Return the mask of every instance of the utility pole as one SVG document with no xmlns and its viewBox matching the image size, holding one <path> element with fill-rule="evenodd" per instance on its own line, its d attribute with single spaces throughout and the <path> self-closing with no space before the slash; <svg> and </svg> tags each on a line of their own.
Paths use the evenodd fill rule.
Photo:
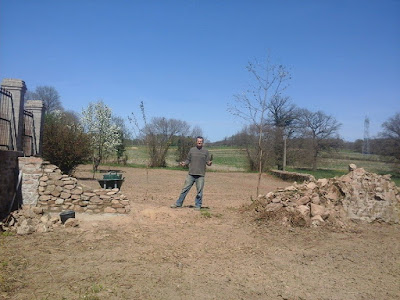
<svg viewBox="0 0 400 300">
<path fill-rule="evenodd" d="M 283 164 L 282 168 L 284 172 L 286 168 L 286 164 L 287 150 L 287 136 L 285 132 L 283 138 L 284 143 L 283 156 Z"/>
</svg>

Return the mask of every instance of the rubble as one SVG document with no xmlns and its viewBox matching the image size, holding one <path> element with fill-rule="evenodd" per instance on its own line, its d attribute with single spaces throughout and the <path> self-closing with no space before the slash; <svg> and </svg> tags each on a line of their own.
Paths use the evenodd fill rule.
<svg viewBox="0 0 400 300">
<path fill-rule="evenodd" d="M 343 227 L 350 221 L 375 222 L 383 222 L 391 224 L 400 224 L 400 188 L 390 179 L 390 175 L 380 175 L 367 172 L 362 168 L 358 168 L 352 163 L 349 167 L 349 173 L 345 175 L 328 179 L 310 180 L 300 184 L 295 183 L 291 186 L 258 197 L 250 207 L 255 210 L 258 219 L 269 221 L 276 221 L 289 226 L 318 226 L 331 225 Z"/>
<path fill-rule="evenodd" d="M 43 208 L 37 207 L 33 207 L 29 205 L 23 205 L 21 209 L 13 212 L 2 222 L 0 222 L 0 231 L 5 231 L 17 234 L 18 235 L 25 235 L 35 233 L 35 232 L 40 233 L 50 232 L 59 227 L 75 227 L 79 226 L 78 220 L 74 219 L 68 219 L 63 226 L 59 216 L 52 216 L 44 211 Z M 73 220 L 69 222 L 69 220 Z"/>
</svg>

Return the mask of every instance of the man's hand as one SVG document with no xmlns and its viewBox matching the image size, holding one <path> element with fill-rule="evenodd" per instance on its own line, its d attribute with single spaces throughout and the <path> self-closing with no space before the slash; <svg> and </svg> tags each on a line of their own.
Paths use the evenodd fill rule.
<svg viewBox="0 0 400 300">
<path fill-rule="evenodd" d="M 206 164 L 208 165 L 206 166 L 211 166 L 212 165 L 212 161 L 208 161 Z"/>
<path fill-rule="evenodd" d="M 186 164 L 186 163 L 182 161 L 183 162 L 178 163 L 182 166 L 185 166 Z"/>
</svg>

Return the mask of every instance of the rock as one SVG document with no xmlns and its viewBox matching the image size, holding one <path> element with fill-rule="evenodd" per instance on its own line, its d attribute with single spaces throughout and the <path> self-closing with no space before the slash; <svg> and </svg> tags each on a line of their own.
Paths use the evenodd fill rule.
<svg viewBox="0 0 400 300">
<path fill-rule="evenodd" d="M 332 187 L 329 192 L 325 195 L 325 198 L 331 201 L 336 202 L 339 198 L 340 196 L 340 192 L 334 187 Z"/>
<path fill-rule="evenodd" d="M 314 183 L 316 182 L 310 182 L 306 185 L 307 189 L 312 190 L 318 186 Z"/>
<path fill-rule="evenodd" d="M 274 195 L 274 193 L 272 192 L 268 192 L 270 193 L 267 193 L 265 197 L 268 199 L 272 198 Z"/>
<path fill-rule="evenodd" d="M 67 192 L 62 192 L 60 196 L 62 199 L 67 199 L 71 197 L 71 194 Z"/>
<path fill-rule="evenodd" d="M 105 208 L 104 209 L 104 213 L 116 213 L 117 211 L 117 210 L 111 207 L 107 207 Z"/>
<path fill-rule="evenodd" d="M 302 197 L 295 202 L 299 205 L 304 205 L 310 202 L 311 201 L 310 197 L 306 196 L 304 196 Z"/>
<path fill-rule="evenodd" d="M 321 216 L 319 215 L 317 215 L 311 218 L 311 225 L 315 227 L 318 226 L 323 225 L 325 222 Z"/>
<path fill-rule="evenodd" d="M 78 227 L 79 225 L 79 221 L 75 218 L 70 218 L 66 220 L 64 224 L 65 227 Z"/>
<path fill-rule="evenodd" d="M 318 194 L 314 195 L 313 195 L 311 199 L 311 202 L 315 204 L 319 205 L 321 202 L 320 198 Z"/>
<path fill-rule="evenodd" d="M 51 193 L 51 195 L 55 197 L 59 197 L 61 194 L 61 192 L 56 190 L 53 190 Z"/>
<path fill-rule="evenodd" d="M 282 200 L 279 198 L 274 198 L 270 201 L 273 203 L 280 203 Z"/>
<path fill-rule="evenodd" d="M 311 217 L 318 216 L 325 216 L 327 217 L 325 213 L 325 207 L 321 205 L 316 205 L 318 204 L 311 203 L 310 212 L 311 210 Z"/>
<path fill-rule="evenodd" d="M 298 211 L 299 211 L 301 215 L 309 217 L 310 215 L 310 208 L 308 206 L 304 205 L 301 205 L 296 208 L 297 210 Z"/>
<path fill-rule="evenodd" d="M 48 215 L 43 215 L 40 219 L 40 220 L 42 223 L 46 223 L 50 220 L 50 216 Z"/>
<path fill-rule="evenodd" d="M 55 224 L 59 222 L 60 222 L 60 221 L 59 217 L 51 217 L 49 221 L 53 224 Z"/>
<path fill-rule="evenodd" d="M 32 211 L 36 214 L 38 215 L 42 215 L 44 212 L 43 208 L 39 207 L 32 207 Z"/>
<path fill-rule="evenodd" d="M 357 167 L 355 164 L 349 164 L 348 168 L 349 172 L 353 171 L 358 168 Z"/>
<path fill-rule="evenodd" d="M 51 199 L 51 196 L 49 195 L 41 195 L 39 198 L 40 201 L 47 201 Z"/>
<path fill-rule="evenodd" d="M 94 197 L 93 197 L 90 199 L 90 203 L 100 204 L 103 203 L 103 200 L 96 196 Z"/>
<path fill-rule="evenodd" d="M 272 203 L 268 204 L 265 208 L 265 211 L 270 212 L 277 211 L 283 207 L 284 206 L 280 203 Z"/>
<path fill-rule="evenodd" d="M 34 226 L 29 225 L 26 223 L 24 223 L 17 227 L 17 234 L 20 235 L 24 235 L 33 233 L 36 230 L 32 227 Z"/>
<path fill-rule="evenodd" d="M 44 233 L 49 231 L 49 228 L 45 225 L 47 224 L 40 223 L 42 224 L 38 224 L 35 229 L 36 232 L 40 233 Z"/>
<path fill-rule="evenodd" d="M 79 195 L 83 194 L 83 189 L 81 188 L 76 188 L 72 190 L 71 189 L 71 194 L 75 195 Z"/>
<path fill-rule="evenodd" d="M 298 189 L 294 186 L 289 186 L 284 189 L 286 191 L 295 191 Z"/>
</svg>

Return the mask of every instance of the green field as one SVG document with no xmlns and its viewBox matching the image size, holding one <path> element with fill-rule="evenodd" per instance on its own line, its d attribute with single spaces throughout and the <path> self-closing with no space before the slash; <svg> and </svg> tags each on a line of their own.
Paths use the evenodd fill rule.
<svg viewBox="0 0 400 300">
<path fill-rule="evenodd" d="M 318 160 L 318 170 L 315 172 L 309 169 L 291 165 L 287 166 L 288 171 L 307 173 L 312 175 L 317 178 L 329 178 L 346 174 L 348 169 L 348 165 L 353 163 L 369 172 L 380 174 L 392 174 L 392 178 L 400 187 L 400 175 L 398 167 L 396 173 L 396 164 L 393 158 L 374 155 L 366 155 L 343 150 L 332 153 L 322 153 Z M 245 150 L 233 147 L 208 147 L 209 151 L 213 154 L 213 167 L 208 171 L 225 172 L 247 172 L 247 163 Z M 148 163 L 148 158 L 145 146 L 140 146 L 136 147 L 129 147 L 126 153 L 128 157 L 128 166 L 135 167 L 145 167 Z M 167 166 L 171 169 L 184 169 L 179 167 L 175 157 L 176 147 L 171 147 L 167 156 Z M 110 158 L 108 163 L 113 163 L 114 159 Z"/>
</svg>

